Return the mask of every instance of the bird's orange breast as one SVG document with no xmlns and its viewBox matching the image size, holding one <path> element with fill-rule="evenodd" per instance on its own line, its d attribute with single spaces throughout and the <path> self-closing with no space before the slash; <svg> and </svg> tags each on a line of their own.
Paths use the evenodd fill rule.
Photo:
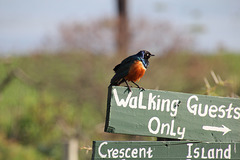
<svg viewBox="0 0 240 160">
<path fill-rule="evenodd" d="M 130 81 L 134 81 L 134 82 L 138 81 L 142 78 L 145 73 L 146 70 L 141 61 L 135 61 L 130 68 L 127 76 L 123 77 L 127 80 Z"/>
</svg>

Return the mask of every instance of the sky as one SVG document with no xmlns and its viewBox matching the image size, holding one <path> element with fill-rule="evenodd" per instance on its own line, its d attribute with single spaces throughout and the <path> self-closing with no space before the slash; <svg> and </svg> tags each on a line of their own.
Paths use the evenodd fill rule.
<svg viewBox="0 0 240 160">
<path fill-rule="evenodd" d="M 78 21 L 83 22 L 105 17 L 113 17 L 117 15 L 115 9 L 116 7 L 115 0 L 31 0 L 0 0 L 0 54 L 9 54 L 12 52 L 28 52 L 40 46 L 45 36 L 53 36 L 57 34 L 60 24 L 65 23 L 69 23 Z M 129 0 L 128 11 L 130 20 L 134 20 L 136 18 L 144 17 L 153 21 L 160 20 L 166 20 L 177 27 L 182 28 L 189 28 L 195 24 L 203 26 L 205 30 L 200 34 L 196 35 L 196 44 L 198 49 L 203 50 L 208 50 L 212 51 L 217 49 L 221 44 L 229 50 L 240 51 L 240 0 L 165 0 Z"/>
</svg>

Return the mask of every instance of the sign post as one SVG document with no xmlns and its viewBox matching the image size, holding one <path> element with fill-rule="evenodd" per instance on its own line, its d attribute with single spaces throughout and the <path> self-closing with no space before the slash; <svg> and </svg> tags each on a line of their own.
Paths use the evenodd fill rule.
<svg viewBox="0 0 240 160">
<path fill-rule="evenodd" d="M 240 160 L 240 99 L 191 94 L 156 90 L 145 90 L 143 91 L 133 87 L 130 93 L 126 87 L 111 86 L 108 91 L 107 112 L 105 126 L 105 132 L 156 137 L 185 140 L 188 141 L 99 141 L 93 141 L 93 148 L 92 159 L 96 160 L 101 159 L 151 159 L 155 160 L 162 159 L 167 160 L 174 159 L 178 160 L 183 159 L 189 160 L 196 159 L 231 159 Z"/>
<path fill-rule="evenodd" d="M 113 86 L 109 88 L 107 114 L 105 128 L 105 132 L 137 135 L 150 136 L 167 138 L 191 140 L 210 142 L 240 142 L 240 99 L 209 96 L 165 91 L 153 90 L 146 90 L 142 91 L 137 88 L 133 89 L 131 93 L 124 87 Z"/>
</svg>

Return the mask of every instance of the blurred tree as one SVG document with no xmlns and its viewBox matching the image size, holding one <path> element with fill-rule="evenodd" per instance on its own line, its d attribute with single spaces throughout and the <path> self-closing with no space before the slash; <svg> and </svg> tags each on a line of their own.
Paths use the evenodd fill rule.
<svg viewBox="0 0 240 160">
<path fill-rule="evenodd" d="M 126 56 L 127 54 L 128 47 L 129 41 L 129 33 L 128 26 L 127 9 L 127 1 L 125 0 L 118 0 L 117 3 L 117 8 L 118 14 L 117 23 L 116 38 L 117 48 L 117 52 L 122 56 Z"/>
<path fill-rule="evenodd" d="M 51 42 L 51 38 L 49 38 L 45 44 L 44 48 L 56 48 L 62 50 L 80 50 L 95 53 L 105 53 L 114 52 L 115 48 L 114 47 L 114 30 L 116 26 L 115 22 L 114 20 L 105 18 L 107 19 L 103 19 L 92 21 L 88 23 L 75 22 L 71 23 L 63 23 L 59 28 L 59 41 L 55 41 L 52 37 L 52 41 L 57 43 L 54 46 L 50 46 L 55 44 Z"/>
<path fill-rule="evenodd" d="M 129 53 L 134 53 L 141 49 L 148 48 L 151 52 L 153 49 L 155 53 L 165 54 L 168 55 L 190 50 L 194 48 L 194 36 L 186 30 L 180 29 L 175 26 L 167 21 L 159 21 L 153 22 L 143 17 L 142 19 L 135 19 L 131 21 L 128 21 L 128 33 L 127 39 L 123 43 L 126 51 L 119 52 L 119 55 L 125 56 Z M 44 48 L 55 48 L 61 50 L 79 50 L 92 53 L 103 53 L 107 54 L 112 53 L 116 53 L 117 48 L 116 47 L 116 30 L 118 27 L 118 21 L 115 20 L 117 19 L 107 18 L 91 21 L 84 23 L 79 22 L 69 23 L 63 23 L 59 28 L 59 40 L 57 41 L 52 38 L 52 42 L 54 42 L 57 44 L 51 43 L 51 38 L 49 38 L 50 42 L 46 39 Z"/>
</svg>

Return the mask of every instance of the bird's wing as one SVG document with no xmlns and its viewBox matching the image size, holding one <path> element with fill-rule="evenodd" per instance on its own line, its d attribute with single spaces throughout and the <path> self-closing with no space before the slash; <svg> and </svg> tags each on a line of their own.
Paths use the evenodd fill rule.
<svg viewBox="0 0 240 160">
<path fill-rule="evenodd" d="M 132 55 L 134 56 L 130 56 L 125 59 L 119 64 L 115 66 L 113 70 L 116 72 L 124 66 L 124 65 L 131 64 L 136 60 L 139 59 L 136 55 Z"/>
<path fill-rule="evenodd" d="M 117 65 L 116 65 L 113 70 L 116 72 L 121 65 L 121 63 Z"/>
<path fill-rule="evenodd" d="M 119 82 L 120 80 L 121 82 L 121 79 L 128 75 L 129 70 L 131 66 L 134 62 L 135 60 L 139 60 L 139 58 L 135 56 L 131 56 L 125 59 L 119 64 L 116 66 L 115 66 L 114 70 L 116 73 L 111 80 L 111 84 L 115 84 Z"/>
</svg>

